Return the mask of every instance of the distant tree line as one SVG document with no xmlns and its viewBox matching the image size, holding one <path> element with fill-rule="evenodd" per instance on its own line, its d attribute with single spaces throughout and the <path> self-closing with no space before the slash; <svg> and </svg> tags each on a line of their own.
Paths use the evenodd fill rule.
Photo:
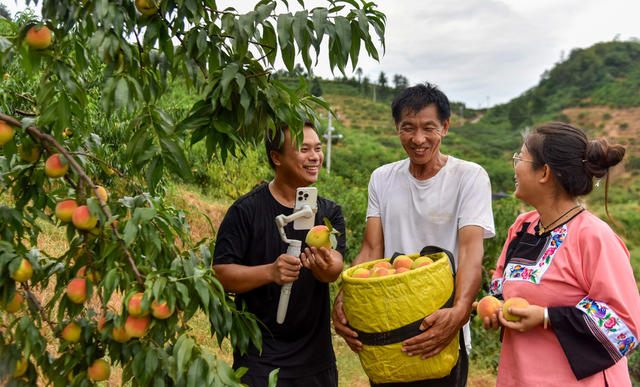
<svg viewBox="0 0 640 387">
<path fill-rule="evenodd" d="M 389 103 L 398 92 L 408 87 L 410 82 L 406 76 L 399 74 L 393 75 L 391 85 L 386 73 L 382 70 L 378 75 L 377 80 L 373 81 L 367 76 L 363 76 L 363 68 L 357 67 L 352 77 L 337 77 L 332 81 L 339 84 L 343 84 L 357 88 L 360 95 L 378 102 Z M 308 72 L 299 64 L 296 64 L 292 72 L 285 69 L 279 69 L 271 75 L 276 79 L 289 80 L 297 79 L 301 75 L 306 81 L 311 83 L 311 93 L 316 96 L 321 96 L 323 92 L 321 85 L 319 81 L 321 78 L 314 75 L 312 71 Z"/>
</svg>

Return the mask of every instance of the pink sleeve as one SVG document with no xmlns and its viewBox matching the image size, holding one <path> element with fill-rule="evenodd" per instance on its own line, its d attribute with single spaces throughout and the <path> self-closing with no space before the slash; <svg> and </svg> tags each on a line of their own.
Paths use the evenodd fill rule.
<svg viewBox="0 0 640 387">
<path fill-rule="evenodd" d="M 588 298 L 607 305 L 629 328 L 636 337 L 638 337 L 640 322 L 640 296 L 631 265 L 629 252 L 622 241 L 605 223 L 588 226 L 580 231 L 580 245 L 582 258 L 582 268 L 588 288 Z"/>
</svg>

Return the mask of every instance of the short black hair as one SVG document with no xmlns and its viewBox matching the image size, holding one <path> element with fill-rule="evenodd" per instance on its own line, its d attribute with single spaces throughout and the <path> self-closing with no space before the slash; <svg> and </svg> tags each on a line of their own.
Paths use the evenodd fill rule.
<svg viewBox="0 0 640 387">
<path fill-rule="evenodd" d="M 415 113 L 432 104 L 436 105 L 439 120 L 443 124 L 450 116 L 450 104 L 447 96 L 435 85 L 427 82 L 407 88 L 397 94 L 392 103 L 392 113 L 395 123 L 399 122 L 404 111 L 406 109 L 410 112 Z"/>
<path fill-rule="evenodd" d="M 289 129 L 288 125 L 282 123 L 276 126 L 275 134 L 268 130 L 267 130 L 264 137 L 264 141 L 266 154 L 269 164 L 274 171 L 276 167 L 270 155 L 270 151 L 275 151 L 282 154 L 284 147 L 284 131 Z M 304 123 L 303 127 L 310 127 L 315 130 L 315 127 L 311 121 L 307 120 Z"/>
</svg>

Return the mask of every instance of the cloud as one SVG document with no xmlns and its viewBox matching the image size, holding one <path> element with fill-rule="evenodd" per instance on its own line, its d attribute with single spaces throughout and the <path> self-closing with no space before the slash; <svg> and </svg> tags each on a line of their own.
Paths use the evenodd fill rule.
<svg viewBox="0 0 640 387">
<path fill-rule="evenodd" d="M 619 33 L 622 40 L 640 35 L 637 18 L 640 13 L 640 1 L 618 0 L 455 0 L 403 1 L 393 0 L 375 0 L 379 10 L 387 14 L 386 51 L 379 63 L 361 52 L 358 65 L 370 80 L 377 80 L 380 72 L 384 71 L 390 81 L 395 73 L 404 75 L 413 83 L 428 81 L 438 84 L 454 101 L 462 101 L 473 107 L 486 106 L 488 97 L 491 104 L 506 102 L 536 85 L 542 73 L 553 67 L 563 52 L 566 57 L 572 49 L 588 47 L 598 42 L 612 40 Z M 329 68 L 325 45 L 314 73 L 325 78 L 341 75 L 338 69 L 333 75 Z M 221 0 L 216 3 L 221 7 L 232 5 L 242 12 L 251 10 L 256 0 Z M 17 5 L 12 1 L 6 2 L 13 14 L 24 7 L 24 0 L 19 0 Z M 305 0 L 307 8 L 328 5 L 324 0 Z M 296 1 L 289 1 L 292 11 L 298 9 Z M 347 75 L 352 76 L 350 64 Z"/>
</svg>

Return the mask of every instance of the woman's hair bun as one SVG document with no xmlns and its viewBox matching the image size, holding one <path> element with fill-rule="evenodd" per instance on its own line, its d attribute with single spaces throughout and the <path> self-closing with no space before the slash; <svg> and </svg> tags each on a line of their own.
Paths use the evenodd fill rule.
<svg viewBox="0 0 640 387">
<path fill-rule="evenodd" d="M 603 177 L 607 172 L 609 168 L 614 166 L 621 162 L 625 153 L 625 148 L 618 144 L 609 144 L 606 139 L 597 139 L 588 142 L 586 150 L 585 163 L 587 171 L 597 178 Z"/>
</svg>

